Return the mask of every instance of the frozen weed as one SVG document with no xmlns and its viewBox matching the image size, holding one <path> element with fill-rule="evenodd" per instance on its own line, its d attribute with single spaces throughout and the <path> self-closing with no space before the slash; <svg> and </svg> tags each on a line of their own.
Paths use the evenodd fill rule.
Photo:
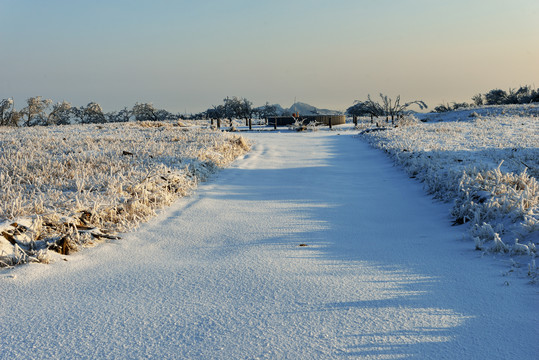
<svg viewBox="0 0 539 360">
<path fill-rule="evenodd" d="M 396 127 L 400 127 L 417 125 L 421 123 L 420 122 L 419 119 L 412 114 L 407 114 L 397 120 L 395 126 Z"/>
<path fill-rule="evenodd" d="M 289 129 L 294 130 L 299 132 L 306 131 L 317 131 L 318 129 L 318 125 L 315 120 L 308 123 L 304 120 L 300 118 L 299 118 L 293 123 L 295 124 L 288 125 Z"/>
</svg>

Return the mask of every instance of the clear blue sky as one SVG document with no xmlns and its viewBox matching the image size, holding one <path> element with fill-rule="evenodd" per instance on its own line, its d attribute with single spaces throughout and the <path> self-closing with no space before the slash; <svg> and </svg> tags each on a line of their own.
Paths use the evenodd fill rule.
<svg viewBox="0 0 539 360">
<path fill-rule="evenodd" d="M 539 0 L 330 0 L 230 0 L 226 1 L 138 0 L 0 0 L 0 98 L 13 97 L 20 108 L 28 97 L 39 95 L 57 101 L 66 100 L 77 106 L 96 100 L 108 111 L 130 107 L 136 102 L 153 102 L 155 106 L 173 111 L 197 112 L 219 103 L 227 96 L 246 97 L 258 105 L 268 102 L 290 106 L 295 98 L 319 107 L 343 110 L 357 100 L 383 92 L 393 97 L 400 94 L 403 100 L 425 100 L 431 108 L 442 102 L 469 101 L 474 94 L 496 88 L 506 89 L 528 84 L 539 88 Z"/>
</svg>

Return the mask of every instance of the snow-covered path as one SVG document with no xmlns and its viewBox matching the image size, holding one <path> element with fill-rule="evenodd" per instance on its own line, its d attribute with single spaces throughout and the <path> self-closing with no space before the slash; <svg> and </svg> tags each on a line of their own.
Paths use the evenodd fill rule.
<svg viewBox="0 0 539 360">
<path fill-rule="evenodd" d="M 98 246 L 51 265 L 33 264 L 0 273 L 0 359 L 34 358 L 277 359 L 320 359 L 343 358 L 380 359 L 406 358 L 429 359 L 536 359 L 539 353 L 538 295 L 536 286 L 527 285 L 524 280 L 500 275 L 506 268 L 501 262 L 481 259 L 470 243 L 462 241 L 464 229 L 449 226 L 448 205 L 435 203 L 421 190 L 421 185 L 407 177 L 382 154 L 352 136 L 326 132 L 307 133 L 254 133 L 246 135 L 257 142 L 251 153 L 199 188 L 194 196 L 184 198 L 136 232 L 126 235 L 123 240 Z"/>
</svg>

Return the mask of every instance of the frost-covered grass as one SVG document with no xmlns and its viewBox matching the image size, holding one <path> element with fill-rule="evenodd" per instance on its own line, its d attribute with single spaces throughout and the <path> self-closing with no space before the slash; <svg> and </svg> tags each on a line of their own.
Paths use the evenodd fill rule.
<svg viewBox="0 0 539 360">
<path fill-rule="evenodd" d="M 0 127 L 0 266 L 35 261 L 48 262 L 51 249 L 65 254 L 104 238 L 114 238 L 114 233 L 128 231 L 155 215 L 156 211 L 188 193 L 219 168 L 227 165 L 249 149 L 249 145 L 242 137 L 171 123 L 142 123 L 83 125 L 48 127 L 16 128 Z"/>
<path fill-rule="evenodd" d="M 361 135 L 373 145 L 385 151 L 413 177 L 423 182 L 427 191 L 440 200 L 455 202 L 451 212 L 456 224 L 470 223 L 470 236 L 474 241 L 477 249 L 487 252 L 506 252 L 515 255 L 530 255 L 534 258 L 539 240 L 539 185 L 537 181 L 539 174 L 539 106 L 530 105 L 526 106 L 501 106 L 471 109 L 440 114 L 421 114 L 421 120 L 409 118 L 395 128 L 377 131 L 366 131 Z"/>
</svg>

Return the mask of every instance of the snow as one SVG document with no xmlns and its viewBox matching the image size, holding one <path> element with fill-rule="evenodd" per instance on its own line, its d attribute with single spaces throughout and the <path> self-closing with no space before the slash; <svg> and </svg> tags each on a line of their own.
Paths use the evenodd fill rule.
<svg viewBox="0 0 539 360">
<path fill-rule="evenodd" d="M 48 265 L 34 263 L 0 271 L 0 358 L 138 358 L 189 359 L 399 359 L 535 359 L 539 351 L 537 289 L 524 278 L 507 271 L 506 258 L 475 251 L 467 239 L 466 227 L 451 227 L 450 204 L 433 201 L 417 180 L 411 179 L 384 154 L 356 136 L 357 131 L 277 132 L 246 133 L 255 143 L 253 150 L 188 197 L 182 198 L 122 240 L 107 242 Z"/>
</svg>

